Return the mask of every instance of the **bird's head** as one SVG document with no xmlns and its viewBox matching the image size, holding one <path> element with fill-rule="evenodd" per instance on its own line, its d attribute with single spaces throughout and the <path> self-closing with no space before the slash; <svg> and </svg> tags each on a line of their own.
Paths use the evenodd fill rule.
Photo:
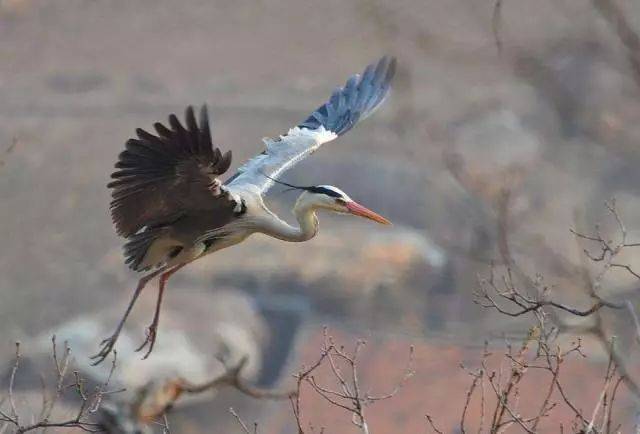
<svg viewBox="0 0 640 434">
<path fill-rule="evenodd" d="M 381 224 L 390 225 L 390 221 L 353 200 L 344 192 L 336 187 L 328 185 L 318 185 L 320 186 L 300 187 L 296 187 L 303 190 L 303 192 L 297 201 L 299 205 L 311 206 L 315 208 L 328 210 L 334 212 L 344 214 L 349 214 L 366 218 Z"/>
</svg>

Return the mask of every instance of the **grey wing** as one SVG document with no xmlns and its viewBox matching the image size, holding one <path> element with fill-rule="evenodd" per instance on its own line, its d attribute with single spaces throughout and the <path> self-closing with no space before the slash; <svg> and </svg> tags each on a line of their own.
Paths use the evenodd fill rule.
<svg viewBox="0 0 640 434">
<path fill-rule="evenodd" d="M 205 210 L 219 212 L 221 208 L 233 208 L 236 204 L 229 201 L 226 194 L 218 187 L 220 183 L 216 178 L 227 170 L 231 162 L 231 153 L 222 154 L 219 149 L 213 148 L 206 107 L 202 108 L 198 125 L 192 106 L 186 109 L 186 129 L 173 114 L 169 118 L 170 129 L 159 123 L 154 125 L 158 135 L 151 134 L 141 129 L 137 130 L 138 138 L 128 140 L 125 149 L 119 156 L 115 172 L 111 175 L 114 180 L 107 185 L 112 191 L 111 213 L 118 233 L 129 238 L 145 227 L 154 227 L 169 223 L 190 213 Z"/>
<path fill-rule="evenodd" d="M 264 152 L 246 162 L 226 184 L 232 188 L 255 188 L 261 193 L 265 192 L 275 183 L 271 178 L 277 178 L 287 170 L 319 148 L 322 144 L 335 139 L 353 128 L 357 122 L 369 116 L 381 105 L 388 93 L 395 71 L 396 59 L 384 56 L 377 63 L 367 66 L 362 75 L 356 74 L 349 78 L 344 87 L 340 87 L 335 90 L 328 101 L 318 108 L 303 122 L 290 130 L 287 134 L 275 139 L 264 139 L 266 147 Z"/>
</svg>

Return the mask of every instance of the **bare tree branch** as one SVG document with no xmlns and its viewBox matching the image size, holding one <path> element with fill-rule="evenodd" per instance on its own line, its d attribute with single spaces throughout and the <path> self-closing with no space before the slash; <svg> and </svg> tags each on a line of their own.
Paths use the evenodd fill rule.
<svg viewBox="0 0 640 434">
<path fill-rule="evenodd" d="M 111 369 L 105 381 L 96 387 L 93 392 L 87 392 L 85 388 L 85 381 L 77 371 L 73 372 L 71 383 L 67 384 L 68 376 L 68 369 L 71 351 L 65 342 L 63 357 L 59 359 L 56 345 L 55 336 L 52 336 L 52 358 L 54 363 L 56 380 L 54 389 L 51 398 L 47 398 L 46 386 L 43 380 L 43 402 L 39 417 L 27 424 L 23 423 L 17 408 L 15 398 L 15 386 L 16 376 L 19 370 L 21 357 L 20 344 L 16 343 L 15 361 L 11 372 L 8 390 L 9 412 L 0 409 L 0 421 L 5 423 L 4 431 L 9 426 L 13 426 L 15 433 L 20 434 L 41 429 L 44 433 L 49 428 L 68 428 L 77 429 L 88 432 L 98 432 L 104 430 L 101 424 L 89 419 L 99 408 L 105 395 L 121 392 L 122 390 L 111 391 L 107 390 L 114 371 L 116 367 L 116 357 L 115 353 Z M 70 389 L 74 390 L 80 401 L 75 417 L 62 420 L 51 420 L 56 404 L 65 391 Z"/>
<path fill-rule="evenodd" d="M 150 421 L 159 419 L 169 411 L 184 394 L 199 394 L 225 387 L 231 387 L 248 396 L 257 399 L 272 399 L 276 400 L 289 399 L 295 395 L 296 391 L 275 391 L 256 388 L 246 383 L 241 374 L 248 361 L 248 357 L 243 357 L 235 366 L 227 367 L 225 372 L 209 381 L 201 384 L 193 384 L 183 379 L 179 379 L 168 382 L 162 390 L 154 396 L 148 397 L 144 391 L 141 391 L 142 396 L 140 400 L 149 402 L 145 405 L 140 405 L 138 412 L 140 419 L 146 421 Z"/>
<path fill-rule="evenodd" d="M 324 340 L 320 355 L 314 364 L 301 370 L 295 377 L 297 381 L 297 391 L 291 402 L 294 417 L 297 423 L 298 434 L 305 434 L 302 418 L 301 393 L 303 385 L 308 385 L 315 393 L 332 406 L 346 411 L 351 414 L 352 422 L 363 434 L 369 434 L 369 428 L 365 412 L 366 407 L 376 402 L 392 398 L 398 393 L 414 373 L 413 363 L 414 353 L 413 347 L 410 347 L 408 364 L 401 379 L 390 392 L 378 395 L 363 392 L 359 374 L 359 358 L 366 343 L 362 340 L 358 340 L 355 345 L 353 351 L 349 352 L 342 346 L 338 346 L 325 327 Z M 338 389 L 322 384 L 314 377 L 314 372 L 324 365 L 328 367 L 331 379 L 337 384 Z"/>
</svg>

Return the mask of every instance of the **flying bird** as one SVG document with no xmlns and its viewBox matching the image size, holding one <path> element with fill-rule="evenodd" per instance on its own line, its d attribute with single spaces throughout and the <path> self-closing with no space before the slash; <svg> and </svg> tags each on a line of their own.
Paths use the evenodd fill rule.
<svg viewBox="0 0 640 434">
<path fill-rule="evenodd" d="M 338 87 L 327 101 L 302 122 L 280 137 L 264 139 L 265 151 L 246 162 L 224 183 L 219 179 L 231 166 L 231 151 L 223 153 L 213 145 L 206 106 L 201 107 L 198 121 L 192 107 L 187 107 L 184 126 L 173 113 L 169 118 L 168 126 L 158 123 L 154 124 L 156 135 L 141 129 L 136 130 L 137 137 L 128 140 L 124 151 L 120 153 L 109 187 L 112 191 L 111 212 L 117 233 L 127 239 L 124 249 L 127 264 L 135 271 L 146 273 L 140 279 L 126 310 L 113 335 L 102 341 L 100 351 L 92 357 L 95 365 L 102 362 L 112 351 L 120 333 L 139 295 L 150 280 L 159 276 L 158 291 L 155 312 L 144 341 L 137 351 L 147 348 L 143 358 L 149 357 L 155 343 L 163 296 L 169 277 L 186 265 L 206 255 L 242 242 L 254 233 L 262 233 L 284 241 L 297 242 L 307 241 L 317 235 L 318 223 L 316 212 L 321 210 L 363 217 L 382 224 L 391 224 L 388 220 L 356 202 L 340 189 L 329 185 L 296 186 L 278 180 L 286 171 L 327 143 L 346 133 L 380 106 L 387 96 L 395 71 L 396 59 L 385 56 L 359 74 L 352 75 L 343 87 Z M 282 220 L 265 205 L 264 196 L 276 182 L 301 192 L 292 210 L 299 225 L 293 226 Z"/>
</svg>

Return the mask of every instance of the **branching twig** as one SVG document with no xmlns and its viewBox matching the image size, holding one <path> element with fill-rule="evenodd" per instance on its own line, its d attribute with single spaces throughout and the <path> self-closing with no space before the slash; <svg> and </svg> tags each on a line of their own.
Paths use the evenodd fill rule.
<svg viewBox="0 0 640 434">
<path fill-rule="evenodd" d="M 505 274 L 498 279 L 493 264 L 487 278 L 481 279 L 475 302 L 483 306 L 494 309 L 501 314 L 513 317 L 529 314 L 536 321 L 519 350 L 514 352 L 509 342 L 499 369 L 491 369 L 486 348 L 479 370 L 467 370 L 473 377 L 460 418 L 460 432 L 468 431 L 466 417 L 478 384 L 488 383 L 496 400 L 487 430 L 491 433 L 503 432 L 511 426 L 517 426 L 522 432 L 535 433 L 540 431 L 540 423 L 557 406 L 564 406 L 573 413 L 574 419 L 570 425 L 575 433 L 610 433 L 614 425 L 612 419 L 612 408 L 620 384 L 625 384 L 632 393 L 636 394 L 638 390 L 615 346 L 604 330 L 600 311 L 604 308 L 617 309 L 626 307 L 632 317 L 640 341 L 640 323 L 630 302 L 616 303 L 603 299 L 600 295 L 602 280 L 606 272 L 613 268 L 623 268 L 630 272 L 634 271 L 612 260 L 625 248 L 638 247 L 638 243 L 627 243 L 627 231 L 613 201 L 607 204 L 607 211 L 614 217 L 621 240 L 617 242 L 605 239 L 597 227 L 595 235 L 587 235 L 573 231 L 579 239 L 597 243 L 601 252 L 594 255 L 587 252 L 585 257 L 606 266 L 593 280 L 585 267 L 564 267 L 565 275 L 584 279 L 586 293 L 593 301 L 588 308 L 582 309 L 552 300 L 550 296 L 552 291 L 540 275 L 532 279 L 518 266 L 511 253 L 508 238 L 509 229 L 508 212 L 509 192 L 504 192 L 498 211 L 498 247 L 505 269 Z M 568 348 L 561 348 L 553 342 L 558 331 L 558 327 L 550 323 L 549 318 L 566 330 L 572 330 L 556 315 L 552 315 L 554 309 L 575 316 L 594 318 L 595 324 L 585 332 L 595 335 L 606 348 L 609 358 L 603 389 L 595 401 L 592 413 L 588 418 L 567 393 L 562 383 L 561 368 L 566 358 L 574 354 L 585 359 L 580 340 Z M 528 374 L 529 369 L 548 371 L 549 377 L 541 405 L 535 414 L 525 417 L 518 408 L 519 396 L 519 386 Z M 478 433 L 483 432 L 485 405 L 484 394 L 481 398 L 481 427 Z M 553 402 L 556 395 L 560 398 L 560 402 Z M 562 424 L 561 433 L 567 426 Z"/>
<path fill-rule="evenodd" d="M 353 424 L 359 428 L 364 434 L 368 434 L 369 430 L 364 408 L 376 402 L 394 397 L 414 374 L 413 363 L 413 347 L 410 348 L 408 365 L 402 378 L 390 392 L 378 395 L 363 392 L 359 376 L 359 357 L 365 344 L 362 340 L 357 341 L 353 351 L 348 353 L 343 346 L 338 346 L 325 328 L 324 341 L 319 358 L 314 364 L 307 368 L 303 368 L 295 377 L 297 381 L 297 393 L 291 399 L 293 414 L 296 420 L 299 434 L 305 434 L 305 429 L 302 422 L 301 393 L 303 385 L 307 385 L 326 402 L 333 406 L 344 410 L 351 414 Z M 332 380 L 337 384 L 338 389 L 321 384 L 314 375 L 315 370 L 326 364 L 329 369 Z"/>
<path fill-rule="evenodd" d="M 17 409 L 15 399 L 15 382 L 21 359 L 20 344 L 16 343 L 15 362 L 12 369 L 8 389 L 8 399 L 10 409 L 8 413 L 0 408 L 0 421 L 12 426 L 17 434 L 38 430 L 46 431 L 47 428 L 69 428 L 82 430 L 88 432 L 99 432 L 104 428 L 98 423 L 90 420 L 90 416 L 98 410 L 104 395 L 120 392 L 121 390 L 111 391 L 107 390 L 116 366 L 115 354 L 111 370 L 105 382 L 96 387 L 92 393 L 88 393 L 85 387 L 86 382 L 77 371 L 73 371 L 73 381 L 67 385 L 69 364 L 71 351 L 65 342 L 64 353 L 61 360 L 58 355 L 55 336 L 52 339 L 52 358 L 54 363 L 56 380 L 54 389 L 51 398 L 47 399 L 46 385 L 43 380 L 43 403 L 40 415 L 36 420 L 32 420 L 27 425 L 22 422 Z M 50 420 L 58 400 L 68 388 L 74 390 L 81 403 L 74 417 L 62 420 Z"/>
</svg>

